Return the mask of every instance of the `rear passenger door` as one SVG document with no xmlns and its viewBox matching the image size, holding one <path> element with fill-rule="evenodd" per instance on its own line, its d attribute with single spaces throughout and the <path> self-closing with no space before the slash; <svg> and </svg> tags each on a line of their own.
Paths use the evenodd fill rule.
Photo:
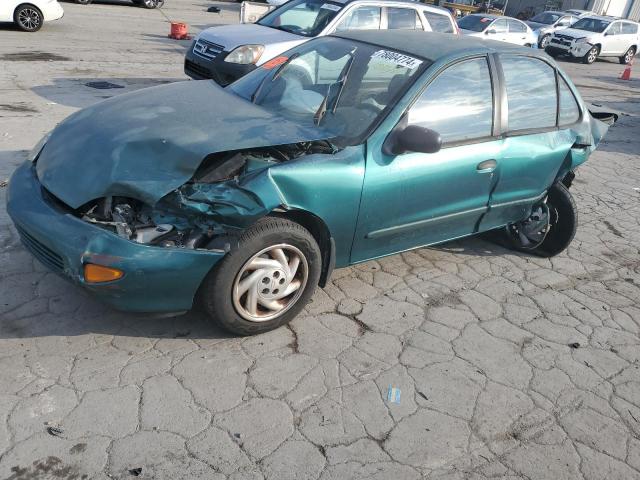
<svg viewBox="0 0 640 480">
<path fill-rule="evenodd" d="M 625 37 L 622 33 L 622 22 L 613 22 L 608 28 L 605 33 L 605 40 L 604 40 L 601 53 L 605 55 L 611 55 L 622 54 L 626 49 L 624 45 L 625 43 Z"/>
<path fill-rule="evenodd" d="M 527 29 L 525 25 L 517 20 L 512 20 L 507 20 L 508 26 L 508 35 L 507 40 L 508 42 L 520 45 L 524 45 L 527 40 Z"/>
<path fill-rule="evenodd" d="M 487 38 L 489 39 L 508 42 L 508 25 L 506 19 L 497 19 L 488 27 L 487 32 Z"/>
<path fill-rule="evenodd" d="M 507 101 L 501 105 L 508 110 L 503 118 L 502 131 L 505 139 L 496 170 L 497 182 L 490 197 L 490 208 L 481 225 L 482 230 L 498 227 L 526 217 L 531 206 L 544 197 L 572 148 L 576 138 L 571 129 L 581 118 L 581 109 L 567 84 L 551 65 L 540 58 L 524 55 L 500 54 L 498 63 L 502 68 L 504 83 L 501 90 Z"/>
<path fill-rule="evenodd" d="M 623 51 L 626 52 L 628 48 L 634 45 L 637 47 L 638 43 L 638 25 L 630 22 L 622 22 L 621 31 L 623 37 L 625 41 L 625 46 Z"/>
</svg>

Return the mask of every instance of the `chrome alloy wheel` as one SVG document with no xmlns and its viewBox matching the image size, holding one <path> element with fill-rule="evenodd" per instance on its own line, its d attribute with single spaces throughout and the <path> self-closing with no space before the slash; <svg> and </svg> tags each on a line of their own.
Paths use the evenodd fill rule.
<svg viewBox="0 0 640 480">
<path fill-rule="evenodd" d="M 26 30 L 33 30 L 38 28 L 41 22 L 41 16 L 39 11 L 33 8 L 23 8 L 18 15 L 18 21 L 22 27 Z"/>
<path fill-rule="evenodd" d="M 274 319 L 290 309 L 298 300 L 304 291 L 307 283 L 309 270 L 307 260 L 302 252 L 297 248 L 288 244 L 279 244 L 265 248 L 250 258 L 243 266 L 235 279 L 232 293 L 234 306 L 238 314 L 248 321 L 255 322 L 262 322 Z"/>
<path fill-rule="evenodd" d="M 598 52 L 598 49 L 595 47 L 588 52 L 588 63 L 590 63 L 590 64 L 596 61 Z"/>
</svg>

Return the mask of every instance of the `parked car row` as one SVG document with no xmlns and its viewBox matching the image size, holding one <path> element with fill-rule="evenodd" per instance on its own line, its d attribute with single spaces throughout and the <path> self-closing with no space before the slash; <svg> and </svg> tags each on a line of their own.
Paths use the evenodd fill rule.
<svg viewBox="0 0 640 480">
<path fill-rule="evenodd" d="M 22 30 L 28 32 L 35 32 L 39 30 L 45 22 L 57 20 L 63 17 L 64 11 L 58 0 L 0 0 L 0 22 L 12 22 Z M 141 6 L 150 9 L 163 7 L 164 0 L 132 0 L 133 4 Z M 93 0 L 75 0 L 76 3 L 86 5 L 92 3 Z"/>
</svg>

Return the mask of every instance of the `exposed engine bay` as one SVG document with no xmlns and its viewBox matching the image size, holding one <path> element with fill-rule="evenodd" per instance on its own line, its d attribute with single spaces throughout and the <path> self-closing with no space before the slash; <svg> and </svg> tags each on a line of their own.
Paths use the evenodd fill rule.
<svg viewBox="0 0 640 480">
<path fill-rule="evenodd" d="M 323 140 L 287 145 L 218 153 L 207 156 L 189 181 L 151 206 L 132 198 L 114 196 L 98 199 L 82 206 L 77 211 L 78 216 L 84 220 L 111 231 L 121 237 L 138 243 L 157 246 L 196 249 L 215 249 L 228 251 L 242 230 L 268 212 L 256 194 L 241 185 L 240 180 L 272 166 L 311 154 L 335 154 L 338 150 L 329 141 Z"/>
</svg>

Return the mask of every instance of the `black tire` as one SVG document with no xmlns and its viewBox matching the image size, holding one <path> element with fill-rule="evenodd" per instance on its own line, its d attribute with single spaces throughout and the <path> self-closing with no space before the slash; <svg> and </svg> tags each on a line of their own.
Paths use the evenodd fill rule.
<svg viewBox="0 0 640 480">
<path fill-rule="evenodd" d="M 636 51 L 635 47 L 630 47 L 625 53 L 623 56 L 619 57 L 619 63 L 625 65 L 631 63 L 635 55 Z"/>
<path fill-rule="evenodd" d="M 597 57 L 599 54 L 600 50 L 598 46 L 593 46 L 582 58 L 582 62 L 586 64 L 592 64 L 596 61 Z"/>
<path fill-rule="evenodd" d="M 14 12 L 14 21 L 21 30 L 28 32 L 36 32 L 41 28 L 44 20 L 42 12 L 36 7 L 30 4 L 22 4 L 17 7 Z"/>
<path fill-rule="evenodd" d="M 548 34 L 546 35 L 545 35 L 539 40 L 538 45 L 540 49 L 546 49 L 546 47 L 548 44 L 551 38 L 551 36 L 552 35 Z"/>
<path fill-rule="evenodd" d="M 560 253 L 566 249 L 574 238 L 577 229 L 578 215 L 577 209 L 575 201 L 566 186 L 559 182 L 549 188 L 546 204 L 548 208 L 550 217 L 549 230 L 541 244 L 534 248 L 524 247 L 522 245 L 512 231 L 512 226 L 506 226 L 506 237 L 510 248 L 521 251 L 533 253 L 542 257 L 552 257 Z"/>
<path fill-rule="evenodd" d="M 297 223 L 278 217 L 265 217 L 257 222 L 243 233 L 238 240 L 237 245 L 212 269 L 203 282 L 198 294 L 205 312 L 222 327 L 231 332 L 241 335 L 254 335 L 272 330 L 290 322 L 309 301 L 318 284 L 322 267 L 322 256 L 316 241 L 309 231 Z M 286 244 L 301 253 L 306 261 L 306 282 L 293 297 L 287 297 L 291 303 L 284 311 L 273 318 L 260 321 L 253 321 L 245 318 L 247 312 L 242 313 L 242 304 L 245 300 L 237 299 L 241 307 L 236 307 L 236 301 L 234 297 L 236 282 L 248 278 L 249 274 L 245 268 L 257 254 L 264 250 L 282 244 Z M 267 273 L 261 281 L 271 279 L 271 273 Z M 298 272 L 305 265 L 301 262 Z"/>
<path fill-rule="evenodd" d="M 75 0 L 77 4 L 87 5 L 93 2 L 91 1 L 93 0 Z"/>
<path fill-rule="evenodd" d="M 545 53 L 551 57 L 553 58 L 557 58 L 559 55 L 555 50 L 547 48 L 545 48 Z"/>
</svg>

